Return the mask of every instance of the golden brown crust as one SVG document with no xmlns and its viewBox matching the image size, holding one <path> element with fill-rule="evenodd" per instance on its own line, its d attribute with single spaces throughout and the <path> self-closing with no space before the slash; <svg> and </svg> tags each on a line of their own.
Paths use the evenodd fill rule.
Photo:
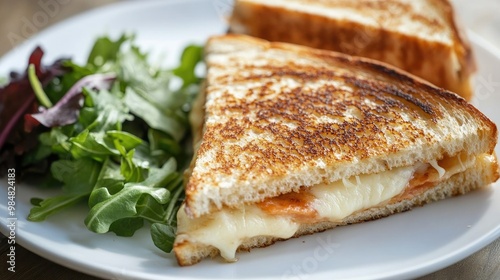
<svg viewBox="0 0 500 280">
<path fill-rule="evenodd" d="M 236 1 L 231 21 L 231 33 L 242 33 L 272 41 L 286 42 L 342 52 L 347 54 L 366 57 L 386 62 L 421 77 L 439 86 L 459 94 L 468 100 L 472 98 L 471 78 L 476 69 L 473 55 L 469 42 L 456 21 L 452 5 L 446 0 L 422 0 L 429 8 L 417 11 L 410 3 L 401 0 L 367 1 L 319 0 L 307 1 L 309 5 L 318 6 L 327 10 L 341 7 L 350 10 L 354 10 L 360 16 L 375 21 L 377 25 L 364 24 L 357 21 L 297 10 L 284 6 L 245 0 Z M 427 29 L 419 35 L 420 30 L 408 33 L 396 31 L 392 26 L 405 26 L 405 19 Z M 447 36 L 450 42 L 441 41 L 431 38 L 433 33 L 443 33 L 443 37 Z M 293 0 L 292 3 L 300 3 L 305 1 Z M 431 34 L 428 39 L 423 34 Z"/>
<path fill-rule="evenodd" d="M 435 0 L 437 1 L 441 1 L 444 6 L 446 17 L 450 27 L 453 30 L 454 40 L 456 42 L 455 47 L 460 55 L 459 54 L 459 59 L 462 59 L 461 63 L 465 72 L 462 74 L 465 76 L 471 74 L 477 70 L 477 66 L 472 49 L 470 42 L 467 36 L 466 36 L 464 28 L 461 25 L 454 11 L 452 3 L 448 0 Z"/>
<path fill-rule="evenodd" d="M 423 80 L 388 65 L 365 58 L 353 57 L 343 54 L 282 43 L 273 43 L 241 35 L 227 35 L 213 38 L 208 42 L 207 117 L 208 123 L 197 157 L 196 169 L 186 187 L 186 202 L 188 214 L 195 217 L 224 205 L 257 202 L 267 197 L 297 190 L 301 185 L 280 184 L 280 180 L 295 176 L 300 180 L 301 172 L 316 171 L 318 161 L 325 165 L 324 175 L 313 182 L 301 182 L 306 186 L 323 180 L 328 181 L 337 180 L 345 174 L 327 174 L 348 161 L 359 165 L 378 164 L 374 169 L 365 172 L 377 172 L 394 167 L 441 157 L 445 152 L 452 156 L 463 149 L 465 144 L 470 153 L 492 153 L 496 142 L 496 127 L 490 120 L 462 98 L 450 92 L 435 87 Z M 215 46 L 220 47 L 239 44 L 253 55 L 246 62 L 236 53 L 210 49 Z M 449 131 L 447 135 L 440 135 L 445 131 L 456 129 L 460 124 L 471 130 L 464 138 L 464 132 Z M 388 157 L 398 157 L 412 154 L 404 161 L 389 161 Z M 252 85 L 245 90 L 235 92 L 237 86 Z M 294 80 L 295 86 L 281 85 L 280 83 Z M 212 55 L 222 57 L 225 61 L 210 60 Z M 238 195 L 230 192 L 239 187 L 242 193 Z M 450 145 L 458 141 L 451 149 L 443 137 L 448 137 Z M 252 189 L 251 184 L 255 184 L 263 189 Z M 201 202 L 214 204 L 199 207 Z M 248 192 L 244 191 L 242 185 L 248 185 Z M 216 202 L 221 196 L 228 200 Z"/>
</svg>

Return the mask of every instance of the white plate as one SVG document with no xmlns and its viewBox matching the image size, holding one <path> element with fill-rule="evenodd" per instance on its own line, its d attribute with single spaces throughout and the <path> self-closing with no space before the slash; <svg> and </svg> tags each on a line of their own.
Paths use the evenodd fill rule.
<svg viewBox="0 0 500 280">
<path fill-rule="evenodd" d="M 218 260 L 206 260 L 195 266 L 183 268 L 178 267 L 173 255 L 163 253 L 154 246 L 146 229 L 140 231 L 132 238 L 117 237 L 113 234 L 98 235 L 87 230 L 83 223 L 86 210 L 84 205 L 50 217 L 46 222 L 36 223 L 25 221 L 30 209 L 29 199 L 33 197 L 46 197 L 48 193 L 38 190 L 36 186 L 18 185 L 16 191 L 17 242 L 31 251 L 55 262 L 73 269 L 104 278 L 135 279 L 229 279 L 236 278 L 259 279 L 283 278 L 306 279 L 320 279 L 413 278 L 441 269 L 470 255 L 500 237 L 500 186 L 497 182 L 494 187 L 436 203 L 376 221 L 344 227 L 276 244 L 270 247 L 239 254 L 240 262 L 226 265 Z M 0 75 L 5 75 L 11 69 L 18 69 L 25 66 L 29 52 L 38 44 L 42 45 L 47 55 L 44 61 L 48 63 L 62 55 L 72 56 L 79 61 L 83 60 L 96 36 L 106 33 L 117 35 L 124 31 L 136 32 L 138 43 L 157 54 L 166 53 L 169 63 L 176 62 L 181 47 L 190 42 L 203 43 L 210 34 L 223 33 L 227 27 L 220 12 L 229 8 L 230 0 L 218 0 L 210 1 L 193 0 L 189 1 L 140 1 L 124 2 L 86 13 L 59 24 L 39 34 L 8 54 L 0 60 Z M 471 34 L 480 69 L 475 103 L 484 112 L 500 125 L 500 113 L 497 108 L 500 101 L 500 63 L 500 55 L 479 38 Z M 1 232 L 7 233 L 7 206 L 6 179 L 1 179 L 2 193 L 0 197 Z"/>
</svg>

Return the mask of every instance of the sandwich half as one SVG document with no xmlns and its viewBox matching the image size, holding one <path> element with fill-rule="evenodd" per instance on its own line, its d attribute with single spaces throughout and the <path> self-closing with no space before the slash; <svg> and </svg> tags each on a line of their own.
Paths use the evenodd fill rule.
<svg viewBox="0 0 500 280">
<path fill-rule="evenodd" d="M 468 100 L 472 98 L 473 91 L 471 80 L 476 69 L 470 45 L 457 23 L 451 3 L 447 0 L 275 0 L 271 1 L 259 0 L 236 0 L 230 23 L 230 32 L 246 34 L 272 41 L 286 42 L 342 52 L 347 54 L 366 57 L 386 62 L 425 79 L 438 86 L 459 94 Z"/>
<path fill-rule="evenodd" d="M 178 212 L 178 230 L 173 249 L 180 265 L 192 265 L 206 257 L 220 255 L 228 261 L 236 261 L 236 251 L 269 245 L 277 241 L 325 230 L 333 227 L 376 219 L 488 185 L 498 179 L 498 167 L 494 153 L 497 137 L 497 128 L 490 120 L 461 97 L 388 65 L 362 58 L 283 43 L 274 43 L 242 35 L 224 35 L 210 38 L 205 47 L 205 59 L 208 70 L 204 89 L 193 109 L 193 123 L 196 153 L 187 175 L 185 203 Z"/>
</svg>

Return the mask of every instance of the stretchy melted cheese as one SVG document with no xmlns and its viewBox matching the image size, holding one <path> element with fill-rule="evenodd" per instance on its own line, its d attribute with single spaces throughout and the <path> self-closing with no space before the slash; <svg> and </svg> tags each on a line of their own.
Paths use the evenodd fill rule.
<svg viewBox="0 0 500 280">
<path fill-rule="evenodd" d="M 178 239 L 212 246 L 220 250 L 221 256 L 229 261 L 236 261 L 235 254 L 242 241 L 258 236 L 269 236 L 286 239 L 292 237 L 297 231 L 301 224 L 314 223 L 322 221 L 339 221 L 358 211 L 369 208 L 410 195 L 423 186 L 432 187 L 433 183 L 437 183 L 463 171 L 475 163 L 475 158 L 464 154 L 460 154 L 454 157 L 448 157 L 442 160 L 408 167 L 403 167 L 375 174 L 360 175 L 328 184 L 321 184 L 307 189 L 298 193 L 291 193 L 268 199 L 260 203 L 244 206 L 238 209 L 224 208 L 220 211 L 194 219 L 188 218 L 182 206 L 178 213 Z"/>
<path fill-rule="evenodd" d="M 292 221 L 289 217 L 283 216 L 274 216 L 267 214 L 255 205 L 248 205 L 239 209 L 224 209 L 220 211 L 194 219 L 189 219 L 185 213 L 183 204 L 178 213 L 178 240 L 184 239 L 203 244 L 210 245 L 220 250 L 221 256 L 228 261 L 236 261 L 235 254 L 237 249 L 243 240 L 256 236 L 272 236 L 282 238 L 291 238 L 299 228 L 299 224 Z M 188 231 L 189 236 L 185 234 Z"/>
<path fill-rule="evenodd" d="M 222 257 L 230 261 L 235 261 L 235 253 L 240 244 L 245 240 L 257 236 L 271 236 L 281 238 L 291 238 L 299 228 L 300 224 L 306 222 L 308 217 L 311 224 L 320 220 L 339 221 L 357 211 L 375 206 L 388 200 L 400 194 L 406 188 L 418 166 L 399 168 L 376 174 L 356 176 L 350 179 L 312 187 L 309 192 L 314 196 L 301 204 L 297 197 L 310 196 L 306 193 L 297 193 L 295 198 L 288 197 L 287 199 L 300 204 L 289 203 L 288 208 L 276 207 L 283 204 L 273 203 L 273 199 L 255 205 L 246 205 L 242 208 L 236 209 L 225 208 L 220 211 L 194 219 L 187 218 L 183 207 L 178 213 L 178 239 L 210 245 L 220 250 Z"/>
</svg>

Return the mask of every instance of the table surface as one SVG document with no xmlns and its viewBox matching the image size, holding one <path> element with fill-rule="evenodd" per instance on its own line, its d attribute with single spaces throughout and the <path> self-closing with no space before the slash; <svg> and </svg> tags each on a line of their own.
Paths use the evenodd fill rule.
<svg viewBox="0 0 500 280">
<path fill-rule="evenodd" d="M 500 279 L 500 238 L 496 241 L 469 257 L 451 266 L 421 278 L 419 280 L 446 279 Z M 465 26 L 487 39 L 496 46 L 500 46 L 500 17 L 498 13 L 500 9 L 500 1 L 496 0 L 453 0 L 458 14 Z M 3 265 L 0 273 L 2 279 L 39 279 L 48 274 L 51 279 L 71 279 L 76 280 L 83 279 L 88 280 L 97 278 L 77 272 L 54 263 L 18 246 L 16 250 L 16 273 L 5 272 L 7 266 Z M 39 3 L 51 1 L 7 0 L 0 0 L 0 56 L 14 47 L 10 40 L 5 40 L 11 32 L 19 34 L 24 19 L 42 9 Z M 50 17 L 49 22 L 44 26 L 39 27 L 39 31 L 57 22 L 83 11 L 118 1 L 119 0 L 88 0 L 84 1 L 65 1 L 58 12 Z M 0 263 L 5 264 L 7 260 L 8 246 L 6 237 L 0 234 Z"/>
</svg>

